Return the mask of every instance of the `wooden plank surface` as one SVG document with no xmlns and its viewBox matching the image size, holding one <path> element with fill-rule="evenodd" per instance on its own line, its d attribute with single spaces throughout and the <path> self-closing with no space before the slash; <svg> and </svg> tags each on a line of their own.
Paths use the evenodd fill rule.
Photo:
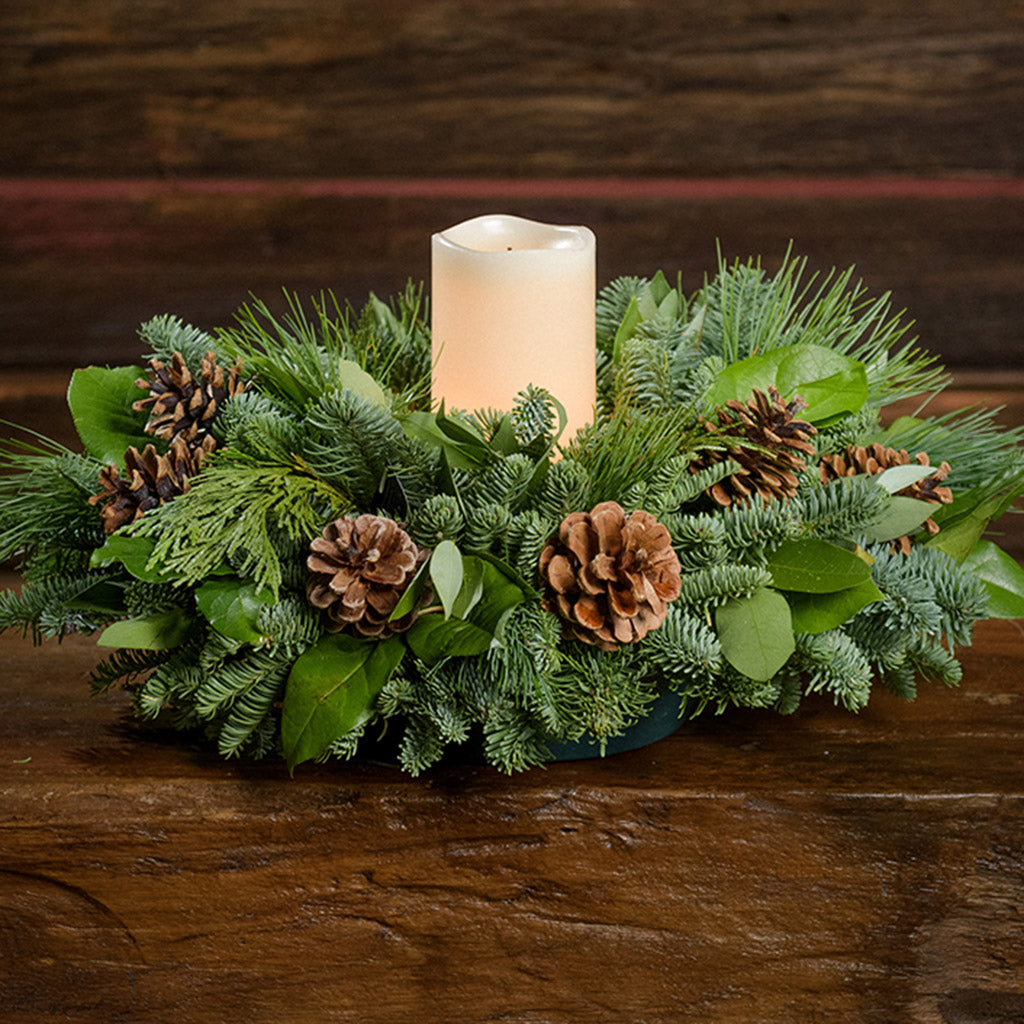
<svg viewBox="0 0 1024 1024">
<path fill-rule="evenodd" d="M 83 679 L 97 652 L 85 637 L 37 649 L 17 637 L 0 639 L 0 792 L 4 793 L 0 826 L 0 977 L 6 1021 L 222 1021 L 241 1013 L 252 1022 L 581 1022 L 827 1022 L 831 1024 L 1010 1024 L 1024 1018 L 1024 940 L 1018 911 L 1024 896 L 1024 802 L 1020 754 L 1024 725 L 1024 670 L 1020 624 L 986 623 L 965 659 L 965 683 L 957 693 L 927 687 L 913 705 L 879 693 L 859 717 L 811 699 L 792 719 L 754 711 L 699 721 L 653 747 L 602 761 L 562 764 L 509 779 L 489 769 L 453 765 L 413 781 L 388 766 L 360 763 L 301 769 L 292 781 L 279 764 L 223 763 L 198 741 L 175 742 L 159 729 L 127 722 L 120 694 L 91 700 Z"/>
<path fill-rule="evenodd" d="M 793 195 L 776 198 L 508 198 L 499 193 L 477 198 L 308 195 L 287 185 L 269 190 L 177 192 L 172 186 L 135 193 L 65 196 L 59 192 L 0 196 L 0 368 L 134 361 L 138 355 L 135 333 L 142 320 L 169 311 L 208 329 L 230 323 L 236 309 L 253 293 L 279 305 L 283 287 L 306 297 L 328 289 L 359 305 L 371 290 L 387 295 L 412 280 L 429 279 L 429 235 L 473 215 L 502 210 L 553 222 L 589 224 L 598 236 L 598 279 L 602 285 L 621 273 L 683 272 L 685 288 L 692 290 L 716 267 L 716 238 L 727 258 L 763 255 L 767 268 L 776 269 L 792 239 L 794 253 L 807 256 L 812 271 L 856 265 L 872 295 L 891 291 L 895 310 L 906 308 L 922 344 L 952 366 L 1024 367 L 1020 309 L 1024 271 L 1024 190 L 1017 198 L 822 197 Z"/>
<path fill-rule="evenodd" d="M 668 0 L 427 0 L 292 0 L 110 3 L 105 0 L 6 0 L 0 12 L 0 118 L 5 123 L 0 175 L 148 176 L 245 175 L 340 177 L 366 175 L 635 175 L 1020 173 L 1023 150 L 1024 32 L 1014 4 L 919 0 L 759 3 L 743 0 L 680 5 Z"/>
</svg>

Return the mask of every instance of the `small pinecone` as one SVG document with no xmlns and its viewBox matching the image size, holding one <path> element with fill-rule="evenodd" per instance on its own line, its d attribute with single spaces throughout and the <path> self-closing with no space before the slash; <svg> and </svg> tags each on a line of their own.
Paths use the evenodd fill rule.
<svg viewBox="0 0 1024 1024">
<path fill-rule="evenodd" d="M 180 436 L 189 442 L 206 433 L 225 399 L 235 397 L 245 390 L 245 382 L 238 377 L 240 366 L 238 362 L 226 370 L 217 364 L 214 353 L 210 350 L 202 357 L 200 378 L 193 377 L 180 352 L 173 352 L 170 367 L 155 359 L 151 360 L 152 380 L 141 378 L 135 384 L 150 391 L 149 397 L 132 403 L 136 411 L 149 410 L 150 417 L 145 429 L 149 433 L 168 440 Z"/>
<path fill-rule="evenodd" d="M 109 534 L 121 527 L 138 519 L 146 512 L 188 491 L 191 478 L 197 475 L 207 455 L 215 446 L 213 438 L 206 438 L 200 445 L 191 446 L 179 438 L 172 442 L 166 455 L 159 454 L 153 445 L 146 445 L 141 454 L 134 446 L 128 449 L 125 456 L 126 473 L 123 477 L 115 465 L 110 465 L 101 470 L 99 480 L 103 490 L 89 499 L 91 504 L 103 506 L 102 511 L 104 531 Z"/>
<path fill-rule="evenodd" d="M 403 593 L 428 555 L 427 549 L 421 549 L 394 520 L 370 514 L 363 514 L 357 517 L 342 517 L 327 526 L 321 536 L 311 542 L 307 565 L 312 574 L 307 586 L 307 595 L 311 604 L 325 611 L 329 631 L 336 632 L 349 625 L 364 636 L 383 636 L 408 629 L 418 614 L 416 609 L 394 622 L 388 622 Z"/>
<path fill-rule="evenodd" d="M 577 638 L 606 650 L 614 650 L 621 644 L 637 641 L 662 624 L 668 612 L 668 603 L 680 595 L 680 566 L 667 528 L 648 512 L 635 510 L 629 517 L 615 501 L 599 503 L 590 513 L 574 512 L 563 520 L 557 536 L 550 539 L 541 553 L 539 568 L 545 585 L 547 610 L 557 610 Z"/>
<path fill-rule="evenodd" d="M 835 479 L 863 474 L 875 475 L 895 466 L 910 465 L 912 461 L 906 450 L 889 448 L 877 443 L 866 446 L 848 445 L 843 453 L 823 456 L 818 467 L 822 483 L 827 483 Z M 933 474 L 897 492 L 898 494 L 926 502 L 947 504 L 953 501 L 952 491 L 942 484 L 950 471 L 950 465 L 943 461 Z M 910 554 L 911 537 L 906 535 L 895 540 L 893 545 L 905 554 Z M 930 466 L 929 455 L 922 450 L 913 458 L 913 463 L 922 466 Z M 939 532 L 939 525 L 929 517 L 922 526 L 931 536 Z"/>
<path fill-rule="evenodd" d="M 717 424 L 706 420 L 702 423 L 707 433 L 729 445 L 727 450 L 708 450 L 690 465 L 694 473 L 730 458 L 742 468 L 709 488 L 708 492 L 718 505 L 745 504 L 756 492 L 767 505 L 771 499 L 794 497 L 798 487 L 797 473 L 807 468 L 802 455 L 814 455 L 815 449 L 808 439 L 817 433 L 815 426 L 794 417 L 807 405 L 799 395 L 786 404 L 775 387 L 770 385 L 768 394 L 756 389 L 748 403 L 732 400 L 716 410 Z"/>
</svg>

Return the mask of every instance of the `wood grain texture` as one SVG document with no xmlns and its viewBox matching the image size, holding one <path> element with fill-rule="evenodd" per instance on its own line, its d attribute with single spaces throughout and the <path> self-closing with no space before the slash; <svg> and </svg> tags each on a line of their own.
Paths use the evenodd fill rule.
<svg viewBox="0 0 1024 1024">
<path fill-rule="evenodd" d="M 6 128 L 0 174 L 125 175 L 298 175 L 712 175 L 746 173 L 1019 173 L 1022 167 L 1024 31 L 1013 3 L 965 4 L 947 0 L 753 2 L 745 0 L 677 4 L 667 0 L 428 0 L 276 0 L 202 3 L 7 0 L 0 14 L 0 116 Z"/>
<path fill-rule="evenodd" d="M 371 290 L 384 295 L 429 276 L 429 235 L 465 218 L 498 209 L 553 222 L 589 224 L 598 235 L 598 279 L 602 284 L 622 273 L 684 272 L 684 287 L 694 290 L 716 266 L 715 238 L 728 258 L 763 254 L 767 268 L 777 268 L 791 239 L 795 253 L 807 256 L 812 271 L 856 264 L 872 294 L 891 291 L 895 309 L 906 308 L 923 345 L 952 366 L 1024 367 L 1024 336 L 1019 315 L 1024 276 L 1024 197 L 996 199 L 857 198 L 559 199 L 314 196 L 283 188 L 270 194 L 179 193 L 170 188 L 139 198 L 0 198 L 0 367 L 66 366 L 137 359 L 137 325 L 154 315 L 170 311 L 208 330 L 231 322 L 235 310 L 254 293 L 274 304 L 285 287 L 305 297 L 328 289 L 359 305 Z"/>
<path fill-rule="evenodd" d="M 90 700 L 83 679 L 97 652 L 85 637 L 38 649 L 17 638 L 0 638 L 0 782 L 4 860 L 0 878 L 0 981 L 8 1021 L 220 1021 L 241 1013 L 254 1022 L 573 1022 L 827 1022 L 831 1024 L 1011 1024 L 1024 1016 L 1024 943 L 1018 910 L 1024 895 L 1024 803 L 1019 754 L 1024 727 L 1022 632 L 1016 623 L 986 623 L 965 659 L 965 685 L 955 693 L 929 688 L 910 706 L 880 693 L 859 717 L 812 700 L 792 719 L 750 711 L 697 722 L 655 746 L 608 760 L 562 764 L 508 779 L 489 769 L 453 766 L 412 781 L 386 766 L 361 763 L 304 769 L 291 781 L 279 764 L 222 763 L 199 742 L 174 743 L 161 730 L 126 722 L 120 694 Z"/>
</svg>

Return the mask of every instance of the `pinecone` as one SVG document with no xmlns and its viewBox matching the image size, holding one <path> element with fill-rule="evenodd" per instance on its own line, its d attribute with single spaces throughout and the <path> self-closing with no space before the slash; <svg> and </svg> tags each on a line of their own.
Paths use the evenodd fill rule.
<svg viewBox="0 0 1024 1024">
<path fill-rule="evenodd" d="M 819 474 L 823 484 L 839 478 L 860 475 L 877 475 L 892 467 L 911 464 L 911 458 L 905 449 L 898 450 L 874 443 L 868 446 L 848 445 L 843 453 L 823 456 L 819 464 Z M 926 502 L 947 504 L 954 500 L 950 488 L 941 485 L 950 471 L 950 465 L 944 460 L 933 474 L 900 490 L 898 494 Z M 894 547 L 909 555 L 912 540 L 908 534 L 893 542 Z M 930 517 L 921 525 L 931 536 L 939 532 L 939 525 Z M 917 453 L 912 462 L 922 466 L 930 466 L 929 455 L 923 451 Z"/>
<path fill-rule="evenodd" d="M 748 403 L 732 400 L 716 410 L 717 424 L 705 419 L 702 425 L 710 435 L 728 446 L 726 450 L 706 450 L 689 468 L 694 473 L 728 459 L 737 462 L 742 468 L 710 487 L 708 492 L 718 505 L 745 504 L 756 492 L 767 505 L 771 499 L 794 497 L 798 486 L 797 473 L 807 468 L 802 455 L 814 455 L 815 449 L 808 439 L 817 433 L 815 426 L 794 417 L 807 405 L 800 396 L 785 404 L 775 386 L 769 386 L 768 394 L 756 389 Z"/>
<path fill-rule="evenodd" d="M 181 438 L 174 440 L 167 453 L 162 456 L 151 443 L 141 453 L 134 447 L 129 448 L 125 456 L 126 475 L 122 477 L 116 465 L 110 465 L 101 470 L 99 480 L 103 490 L 89 499 L 92 505 L 103 505 L 102 512 L 105 533 L 110 534 L 120 527 L 138 519 L 146 512 L 188 491 L 191 478 L 198 473 L 207 455 L 215 446 L 213 438 L 207 437 L 200 445 L 190 446 Z"/>
<path fill-rule="evenodd" d="M 421 549 L 394 520 L 370 514 L 355 517 L 342 517 L 328 525 L 320 536 L 311 542 L 307 565 L 312 574 L 307 586 L 307 595 L 310 603 L 326 612 L 329 632 L 337 632 L 349 625 L 365 636 L 383 636 L 408 629 L 419 613 L 416 609 L 394 622 L 388 622 L 403 593 L 428 555 L 427 549 Z"/>
<path fill-rule="evenodd" d="M 648 512 L 635 510 L 629 517 L 615 501 L 598 503 L 589 513 L 574 512 L 563 520 L 557 536 L 550 539 L 541 553 L 539 568 L 545 585 L 547 610 L 557 610 L 577 638 L 606 650 L 615 650 L 619 645 L 639 640 L 662 624 L 668 612 L 668 603 L 680 595 L 680 566 L 667 528 Z"/>
<path fill-rule="evenodd" d="M 133 410 L 150 410 L 146 432 L 165 439 L 181 437 L 190 442 L 205 434 L 225 399 L 235 397 L 245 390 L 245 382 L 239 378 L 240 363 L 236 363 L 227 369 L 218 365 L 214 353 L 208 350 L 202 358 L 200 377 L 196 379 L 186 365 L 181 353 L 174 351 L 169 368 L 157 359 L 151 360 L 152 380 L 141 378 L 135 384 L 150 391 L 150 397 L 133 402 Z"/>
</svg>

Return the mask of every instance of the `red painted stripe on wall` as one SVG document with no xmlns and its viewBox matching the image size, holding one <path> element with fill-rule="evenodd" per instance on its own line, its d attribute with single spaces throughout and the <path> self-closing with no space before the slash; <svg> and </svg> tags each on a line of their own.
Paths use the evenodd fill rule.
<svg viewBox="0 0 1024 1024">
<path fill-rule="evenodd" d="M 486 179 L 439 178 L 435 179 L 364 178 L 328 179 L 221 179 L 201 178 L 175 180 L 153 179 L 0 179 L 0 200 L 144 200 L 176 195 L 262 196 L 267 198 L 310 197 L 366 198 L 466 198 L 713 200 L 744 199 L 857 199 L 862 198 L 965 199 L 1024 198 L 1024 178 L 758 178 L 680 179 L 630 178 Z"/>
</svg>

